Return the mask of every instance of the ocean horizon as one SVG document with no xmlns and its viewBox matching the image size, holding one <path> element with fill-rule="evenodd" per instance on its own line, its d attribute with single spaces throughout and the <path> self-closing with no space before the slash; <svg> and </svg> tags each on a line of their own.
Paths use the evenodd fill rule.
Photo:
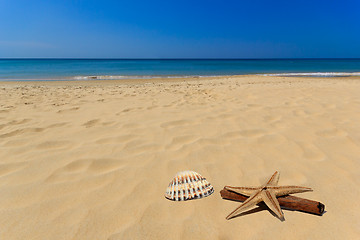
<svg viewBox="0 0 360 240">
<path fill-rule="evenodd" d="M 153 78 L 166 77 L 170 78 L 187 77 L 196 77 L 256 74 L 278 76 L 328 77 L 345 76 L 360 76 L 360 58 L 284 58 L 274 59 L 270 58 L 266 59 L 114 59 L 92 58 L 2 58 L 0 61 L 0 81 L 41 81 L 64 80 L 114 80 L 144 78 Z"/>
</svg>

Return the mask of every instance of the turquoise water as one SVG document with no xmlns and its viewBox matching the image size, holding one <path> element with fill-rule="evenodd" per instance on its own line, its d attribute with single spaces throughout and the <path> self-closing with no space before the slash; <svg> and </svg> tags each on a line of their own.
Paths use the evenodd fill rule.
<svg viewBox="0 0 360 240">
<path fill-rule="evenodd" d="M 0 59 L 0 81 L 11 80 L 65 80 L 120 79 L 158 77 L 206 76 L 231 75 L 254 74 L 295 75 L 306 76 L 339 76 L 360 75 L 360 59 L 250 59 L 227 60 L 225 59 L 218 60 L 170 59 L 157 60 L 153 59 L 149 60 L 103 59 Z"/>
</svg>

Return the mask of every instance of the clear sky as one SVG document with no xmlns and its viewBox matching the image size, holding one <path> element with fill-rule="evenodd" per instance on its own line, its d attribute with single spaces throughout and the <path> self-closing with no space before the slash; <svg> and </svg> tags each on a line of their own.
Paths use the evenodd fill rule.
<svg viewBox="0 0 360 240">
<path fill-rule="evenodd" d="M 270 0 L 239 0 L 235 1 L 187 0 L 176 1 L 172 0 L 161 1 L 123 0 L 0 0 L 0 57 L 33 57 L 122 58 L 295 58 L 360 57 L 360 0 L 300 0 L 288 0 L 284 1 Z"/>
</svg>

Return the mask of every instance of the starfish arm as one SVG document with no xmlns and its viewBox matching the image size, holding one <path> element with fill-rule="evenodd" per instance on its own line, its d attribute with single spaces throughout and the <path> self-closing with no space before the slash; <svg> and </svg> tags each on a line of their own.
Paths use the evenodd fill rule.
<svg viewBox="0 0 360 240">
<path fill-rule="evenodd" d="M 241 213 L 245 211 L 262 201 L 261 195 L 261 191 L 258 191 L 252 195 L 246 200 L 237 208 L 226 217 L 227 221 L 228 220 L 233 217 L 240 214 Z"/>
<path fill-rule="evenodd" d="M 276 198 L 275 194 L 271 191 L 267 190 L 263 190 L 262 192 L 261 190 L 261 196 L 264 202 L 271 210 L 272 211 L 277 215 L 279 219 L 284 220 L 284 216 L 282 212 L 278 201 Z"/>
<path fill-rule="evenodd" d="M 247 196 L 250 196 L 261 189 L 260 187 L 237 187 L 225 186 L 225 189 L 233 192 Z"/>
<path fill-rule="evenodd" d="M 279 180 L 280 174 L 277 170 L 268 181 L 266 184 L 267 185 L 273 185 L 273 186 L 277 185 Z"/>
<path fill-rule="evenodd" d="M 282 196 L 295 193 L 299 193 L 304 192 L 313 191 L 311 188 L 298 186 L 268 186 L 268 190 L 269 189 L 277 196 Z"/>
</svg>

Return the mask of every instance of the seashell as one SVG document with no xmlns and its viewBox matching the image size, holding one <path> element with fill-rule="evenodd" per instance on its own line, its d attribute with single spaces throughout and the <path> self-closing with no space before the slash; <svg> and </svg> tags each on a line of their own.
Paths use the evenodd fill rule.
<svg viewBox="0 0 360 240">
<path fill-rule="evenodd" d="M 165 198 L 175 201 L 184 201 L 193 199 L 202 198 L 211 195 L 214 191 L 213 186 L 202 176 L 198 173 L 193 171 L 183 171 L 176 174 L 174 178 L 167 188 L 165 195 Z"/>
</svg>

